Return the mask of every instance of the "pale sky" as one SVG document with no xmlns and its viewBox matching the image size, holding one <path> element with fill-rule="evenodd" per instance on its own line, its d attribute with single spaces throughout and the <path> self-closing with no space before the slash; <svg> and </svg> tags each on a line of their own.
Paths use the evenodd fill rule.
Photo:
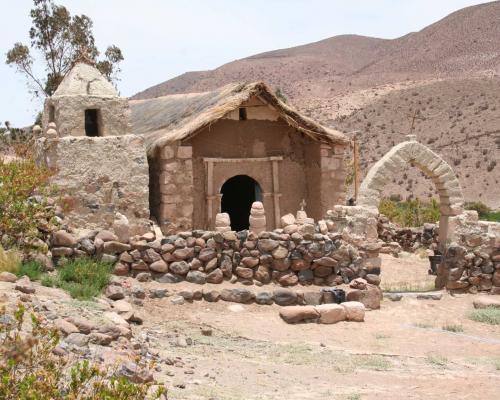
<svg viewBox="0 0 500 400">
<path fill-rule="evenodd" d="M 230 61 L 266 51 L 309 43 L 342 34 L 355 34 L 385 38 L 395 38 L 410 32 L 419 30 L 461 8 L 485 2 L 470 0 L 199 0 L 55 0 L 59 4 L 64 4 L 72 14 L 86 14 L 93 20 L 95 37 L 100 50 L 104 51 L 109 44 L 114 44 L 122 49 L 125 58 L 118 86 L 122 95 L 131 96 L 139 91 L 188 71 L 212 69 Z M 29 44 L 28 32 L 30 25 L 29 11 L 32 6 L 32 0 L 0 0 L 2 12 L 0 42 L 0 121 L 9 120 L 13 126 L 24 126 L 32 123 L 35 115 L 42 106 L 42 100 L 33 100 L 28 93 L 24 78 L 4 63 L 6 52 L 18 41 Z"/>
</svg>

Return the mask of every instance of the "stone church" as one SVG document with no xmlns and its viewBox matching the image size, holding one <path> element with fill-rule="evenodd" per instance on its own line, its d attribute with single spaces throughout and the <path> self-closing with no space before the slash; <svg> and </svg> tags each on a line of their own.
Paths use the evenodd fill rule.
<svg viewBox="0 0 500 400">
<path fill-rule="evenodd" d="M 94 227 L 111 225 L 119 212 L 140 230 L 149 219 L 154 219 L 166 234 L 176 231 L 198 229 L 213 229 L 217 212 L 228 212 L 233 230 L 247 230 L 251 203 L 261 200 L 265 210 L 268 230 L 278 228 L 281 216 L 295 212 L 303 206 L 311 218 L 320 219 L 333 205 L 345 203 L 345 177 L 344 154 L 349 144 L 348 138 L 340 132 L 325 127 L 298 112 L 278 98 L 264 83 L 234 83 L 210 92 L 171 95 L 145 100 L 130 101 L 120 96 L 112 85 L 91 65 L 79 63 L 70 71 L 54 94 L 46 100 L 41 136 L 37 141 L 37 158 L 54 170 L 53 181 L 61 190 L 67 215 L 81 226 Z"/>
</svg>

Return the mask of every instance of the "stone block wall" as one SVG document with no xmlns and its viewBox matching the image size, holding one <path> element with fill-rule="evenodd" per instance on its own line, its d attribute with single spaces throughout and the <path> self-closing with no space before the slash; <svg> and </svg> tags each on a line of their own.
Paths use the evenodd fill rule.
<svg viewBox="0 0 500 400">
<path fill-rule="evenodd" d="M 247 231 L 237 232 L 187 231 L 161 238 L 151 232 L 140 236 L 131 237 L 128 241 L 121 241 L 111 232 L 95 232 L 81 236 L 76 240 L 58 240 L 59 237 L 66 238 L 67 232 L 56 232 L 51 243 L 52 256 L 56 262 L 59 256 L 96 256 L 115 263 L 115 275 L 131 275 L 140 280 L 152 279 L 165 283 L 173 283 L 185 280 L 191 282 L 201 284 L 227 281 L 258 285 L 274 282 L 282 286 L 311 285 L 332 286 L 349 282 L 356 278 L 361 277 L 371 284 L 376 285 L 380 283 L 380 264 L 375 261 L 378 251 L 378 246 L 369 243 L 356 247 L 343 240 L 342 234 L 334 231 L 321 233 L 324 227 L 319 224 L 309 229 L 287 234 L 281 229 L 270 232 L 262 232 L 258 235 Z M 70 248 L 64 243 L 71 243 Z"/>
<path fill-rule="evenodd" d="M 432 250 L 438 249 L 439 242 L 438 237 L 439 226 L 437 224 L 427 223 L 420 227 L 402 227 L 390 222 L 388 218 L 381 214 L 378 219 L 378 229 L 379 239 L 385 242 L 380 252 L 397 254 L 402 250 L 411 252 L 423 247 Z"/>
<path fill-rule="evenodd" d="M 459 290 L 474 293 L 481 291 L 489 291 L 493 294 L 500 294 L 500 223 L 478 220 L 477 211 L 467 211 L 455 217 L 450 218 L 449 227 L 449 237 L 445 247 L 444 262 L 439 266 L 436 282 L 437 287 L 445 287 L 450 290 Z"/>
<path fill-rule="evenodd" d="M 35 146 L 37 162 L 50 168 L 53 172 L 51 183 L 60 189 L 58 194 L 61 207 L 67 222 L 73 226 L 92 229 L 111 227 L 118 212 L 129 220 L 132 232 L 140 233 L 149 229 L 148 178 L 148 166 L 143 138 L 135 135 L 125 135 L 123 136 L 97 137 L 66 137 L 50 139 L 44 138 L 38 139 Z"/>
<path fill-rule="evenodd" d="M 150 202 L 153 215 L 157 218 L 158 223 L 162 230 L 166 234 L 171 234 L 175 232 L 192 229 L 193 225 L 194 190 L 193 179 L 192 146 L 182 146 L 177 144 L 167 145 L 162 148 L 157 156 L 150 158 L 150 188 L 151 192 L 150 197 Z"/>
</svg>

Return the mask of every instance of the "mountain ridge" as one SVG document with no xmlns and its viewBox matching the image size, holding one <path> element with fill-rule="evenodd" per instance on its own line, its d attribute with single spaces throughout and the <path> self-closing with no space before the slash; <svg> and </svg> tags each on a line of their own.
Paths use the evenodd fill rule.
<svg viewBox="0 0 500 400">
<path fill-rule="evenodd" d="M 297 109 L 323 123 L 348 133 L 354 130 L 361 131 L 361 141 L 364 145 L 363 173 L 373 164 L 375 155 L 379 158 L 381 150 L 388 150 L 393 142 L 397 143 L 409 129 L 406 115 L 419 111 L 428 122 L 428 131 L 421 137 L 432 148 L 438 141 L 442 151 L 458 140 L 462 145 L 461 153 L 471 153 L 466 159 L 480 161 L 484 147 L 497 153 L 490 154 L 491 161 L 498 159 L 499 142 L 496 134 L 484 137 L 479 145 L 470 146 L 473 131 L 495 131 L 492 121 L 499 124 L 500 107 L 497 94 L 500 90 L 500 0 L 463 8 L 416 32 L 412 32 L 395 39 L 376 38 L 353 34 L 340 35 L 298 46 L 264 52 L 227 63 L 213 70 L 188 72 L 137 93 L 132 99 L 152 98 L 168 94 L 208 91 L 232 82 L 264 81 L 275 90 L 279 89 Z M 498 184 L 498 167 L 482 171 L 482 179 L 471 179 L 470 163 L 457 163 L 456 157 L 441 153 L 462 178 L 467 200 L 480 200 L 495 208 L 500 208 L 500 189 L 495 188 Z M 411 186 L 415 195 L 427 197 L 434 193 Z M 375 109 L 371 127 L 360 113 L 366 113 Z M 378 140 L 380 144 L 379 148 L 370 147 L 368 143 Z M 394 125 L 394 132 L 376 128 Z M 401 195 L 410 196 L 409 190 L 399 190 Z M 470 103 L 483 107 L 478 112 Z M 438 114 L 431 112 L 433 108 L 442 110 Z M 387 120 L 379 120 L 382 114 Z M 390 123 L 396 119 L 400 123 Z"/>
</svg>

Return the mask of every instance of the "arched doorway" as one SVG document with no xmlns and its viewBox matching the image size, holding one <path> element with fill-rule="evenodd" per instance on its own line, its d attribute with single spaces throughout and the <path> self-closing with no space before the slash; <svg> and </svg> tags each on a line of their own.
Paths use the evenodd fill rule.
<svg viewBox="0 0 500 400">
<path fill-rule="evenodd" d="M 252 203 L 256 201 L 262 201 L 262 191 L 260 186 L 257 181 L 246 175 L 236 175 L 225 182 L 222 187 L 220 193 L 222 194 L 221 205 L 221 212 L 225 212 L 230 215 L 231 225 L 231 229 L 235 231 L 241 231 L 249 228 L 249 216 Z"/>
</svg>

